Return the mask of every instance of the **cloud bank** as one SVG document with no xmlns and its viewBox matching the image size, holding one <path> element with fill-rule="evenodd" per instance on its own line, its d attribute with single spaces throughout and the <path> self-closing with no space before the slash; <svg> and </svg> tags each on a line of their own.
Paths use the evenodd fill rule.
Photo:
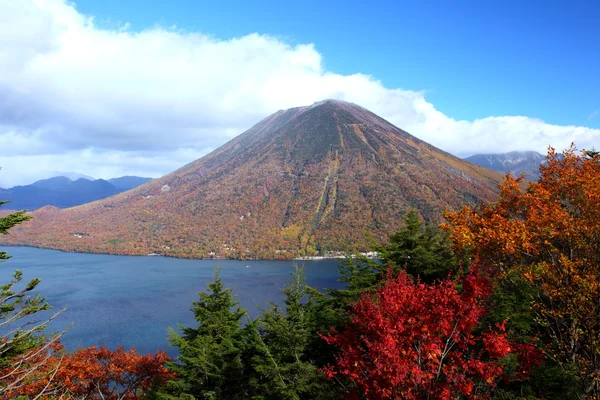
<svg viewBox="0 0 600 400">
<path fill-rule="evenodd" d="M 562 150 L 574 141 L 581 148 L 591 148 L 600 136 L 600 130 L 583 127 L 550 125 L 538 119 L 521 116 L 493 116 L 473 121 L 456 120 L 440 112 L 419 92 L 387 88 L 373 77 L 364 74 L 342 75 L 325 69 L 322 56 L 312 44 L 292 45 L 274 37 L 256 34 L 225 40 L 193 32 L 161 27 L 135 32 L 127 28 L 105 29 L 97 26 L 92 18 L 78 12 L 75 5 L 64 0 L 0 0 L 0 142 L 5 150 L 0 156 L 0 188 L 25 183 L 45 176 L 51 171 L 74 171 L 97 177 L 111 177 L 128 174 L 158 176 L 170 172 L 216 148 L 269 114 L 281 109 L 309 104 L 327 98 L 335 98 L 360 104 L 416 136 L 456 155 L 517 150 L 536 150 L 543 153 L 549 144 Z"/>
</svg>

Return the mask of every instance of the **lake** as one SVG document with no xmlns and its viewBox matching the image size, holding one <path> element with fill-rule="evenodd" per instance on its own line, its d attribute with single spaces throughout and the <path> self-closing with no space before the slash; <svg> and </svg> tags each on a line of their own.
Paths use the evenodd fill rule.
<svg viewBox="0 0 600 400">
<path fill-rule="evenodd" d="M 72 322 L 73 326 L 63 337 L 62 341 L 68 349 L 98 345 L 107 345 L 111 350 L 123 344 L 127 348 L 136 347 L 140 353 L 148 353 L 163 349 L 175 356 L 177 349 L 168 347 L 167 328 L 181 323 L 186 326 L 196 326 L 190 307 L 213 278 L 213 272 L 216 267 L 221 268 L 221 276 L 225 285 L 232 288 L 239 302 L 254 316 L 258 315 L 258 306 L 267 307 L 269 302 L 281 302 L 283 296 L 280 290 L 289 280 L 293 265 L 292 261 L 189 260 L 161 257 L 119 256 L 62 252 L 35 248 L 6 246 L 1 249 L 14 257 L 0 264 L 0 283 L 7 283 L 14 269 L 21 269 L 24 273 L 24 282 L 38 276 L 42 281 L 36 290 L 56 309 L 68 308 L 51 326 L 51 331 L 60 330 Z M 297 265 L 304 265 L 307 281 L 311 286 L 321 289 L 326 287 L 337 288 L 342 286 L 337 280 L 337 266 L 340 260 L 320 260 L 316 261 L 297 261 Z"/>
</svg>

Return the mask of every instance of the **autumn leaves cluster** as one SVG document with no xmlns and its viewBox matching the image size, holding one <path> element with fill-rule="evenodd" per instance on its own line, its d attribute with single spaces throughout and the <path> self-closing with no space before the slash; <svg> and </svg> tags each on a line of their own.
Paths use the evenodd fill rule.
<svg viewBox="0 0 600 400">
<path fill-rule="evenodd" d="M 77 350 L 72 353 L 67 353 L 59 342 L 55 342 L 47 351 L 41 352 L 36 348 L 18 358 L 18 363 L 11 365 L 3 371 L 3 384 L 7 385 L 2 389 L 3 398 L 84 399 L 113 399 L 132 400 L 141 398 L 155 386 L 163 384 L 175 376 L 164 364 L 171 359 L 162 350 L 153 355 L 139 355 L 134 349 L 126 351 L 121 347 L 113 351 L 103 347 L 93 347 Z"/>
<path fill-rule="evenodd" d="M 560 155 L 550 150 L 539 181 L 529 184 L 508 175 L 501 185 L 499 200 L 447 214 L 442 229 L 423 225 L 416 210 L 408 214 L 402 227 L 383 245 L 375 246 L 382 256 L 380 263 L 362 258 L 344 260 L 338 269 L 345 288 L 320 292 L 307 286 L 300 269 L 294 272 L 290 284 L 283 289 L 285 303 L 269 307 L 253 320 L 236 301 L 231 289 L 225 289 L 218 275 L 192 307 L 198 325 L 171 332 L 171 343 L 179 348 L 179 359 L 170 361 L 163 352 L 143 357 L 132 351 L 91 348 L 65 354 L 57 340 L 46 350 L 19 363 L 46 342 L 29 342 L 1 355 L 0 387 L 5 397 L 10 393 L 31 398 L 108 398 L 314 399 L 600 399 L 600 155 L 594 151 L 579 152 L 573 147 Z M 15 296 L 12 286 L 5 288 L 5 296 Z"/>
</svg>

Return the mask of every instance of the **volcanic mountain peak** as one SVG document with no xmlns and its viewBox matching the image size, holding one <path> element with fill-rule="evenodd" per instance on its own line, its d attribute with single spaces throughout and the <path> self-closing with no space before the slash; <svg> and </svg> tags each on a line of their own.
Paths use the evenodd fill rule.
<svg viewBox="0 0 600 400">
<path fill-rule="evenodd" d="M 41 213 L 20 228 L 13 230 L 10 242 L 69 250 L 129 254 L 157 253 L 183 257 L 287 258 L 298 255 L 312 255 L 339 250 L 366 250 L 370 244 L 367 235 L 381 241 L 397 228 L 398 221 L 409 209 L 416 209 L 427 219 L 439 220 L 444 209 L 453 209 L 496 197 L 499 174 L 465 162 L 418 139 L 358 105 L 338 100 L 326 100 L 312 105 L 280 111 L 264 119 L 248 130 L 216 150 L 168 175 L 111 198 L 52 213 Z"/>
<path fill-rule="evenodd" d="M 342 106 L 347 107 L 358 107 L 364 110 L 367 110 L 362 107 L 354 103 L 342 100 L 336 99 L 330 98 L 332 99 L 326 99 L 318 101 L 314 103 L 310 106 L 304 106 L 299 108 L 312 108 L 320 106 L 327 104 Z"/>
<path fill-rule="evenodd" d="M 381 146 L 392 146 L 409 139 L 412 143 L 424 143 L 362 107 L 352 103 L 338 100 L 325 100 L 309 106 L 298 107 L 280 111 L 270 116 L 222 147 L 206 158 L 223 161 L 223 157 L 233 156 L 242 157 L 246 154 L 251 158 L 257 158 L 258 154 L 268 154 L 281 156 L 288 162 L 295 162 L 301 164 L 318 162 L 329 154 L 337 152 L 361 151 L 365 153 L 379 153 Z M 206 162 L 205 158 L 197 162 Z"/>
</svg>

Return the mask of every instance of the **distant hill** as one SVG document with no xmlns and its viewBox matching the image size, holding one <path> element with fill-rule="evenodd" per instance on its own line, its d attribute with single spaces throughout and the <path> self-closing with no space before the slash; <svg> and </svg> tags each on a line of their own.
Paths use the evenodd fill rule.
<svg viewBox="0 0 600 400">
<path fill-rule="evenodd" d="M 77 251 L 119 254 L 142 254 L 157 253 L 174 257 L 290 258 L 294 256 L 322 254 L 328 251 L 369 249 L 370 240 L 382 241 L 397 228 L 400 220 L 408 210 L 415 209 L 428 220 L 440 220 L 444 209 L 454 209 L 497 197 L 500 174 L 464 161 L 413 136 L 358 105 L 339 101 L 327 100 L 308 106 L 279 111 L 265 119 L 218 149 L 168 175 L 107 199 L 65 210 L 47 207 L 33 213 L 33 220 L 11 230 L 11 235 L 1 238 L 12 243 Z"/>
<path fill-rule="evenodd" d="M 114 178 L 118 185 L 102 179 L 92 180 L 81 178 L 74 181 L 64 176 L 60 176 L 37 181 L 30 185 L 17 186 L 7 189 L 0 189 L 0 199 L 12 201 L 3 208 L 17 210 L 34 210 L 49 205 L 61 208 L 72 207 L 111 196 L 137 186 L 135 182 L 146 183 L 150 178 L 128 177 Z"/>
<path fill-rule="evenodd" d="M 513 176 L 519 176 L 524 173 L 526 178 L 531 181 L 537 181 L 539 178 L 539 165 L 545 163 L 546 159 L 544 155 L 534 151 L 513 151 L 513 152 L 494 154 L 477 154 L 464 159 L 469 162 L 504 174 L 510 171 Z"/>
</svg>

